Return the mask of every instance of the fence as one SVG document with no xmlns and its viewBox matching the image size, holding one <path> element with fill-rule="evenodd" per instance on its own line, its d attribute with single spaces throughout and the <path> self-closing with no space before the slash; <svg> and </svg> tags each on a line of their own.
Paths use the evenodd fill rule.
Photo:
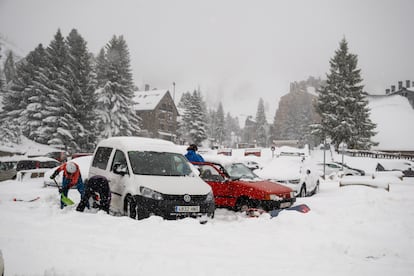
<svg viewBox="0 0 414 276">
<path fill-rule="evenodd" d="M 414 152 L 392 152 L 372 151 L 352 150 L 350 150 L 350 149 L 345 151 L 345 155 L 346 154 L 350 156 L 367 157 L 375 158 L 390 159 L 401 159 L 414 160 Z"/>
</svg>

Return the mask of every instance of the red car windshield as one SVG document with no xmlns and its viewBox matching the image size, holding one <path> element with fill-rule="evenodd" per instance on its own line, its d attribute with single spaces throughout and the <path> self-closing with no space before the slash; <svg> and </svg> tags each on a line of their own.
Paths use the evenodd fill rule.
<svg viewBox="0 0 414 276">
<path fill-rule="evenodd" d="M 248 167 L 241 163 L 234 163 L 230 164 L 224 165 L 224 167 L 229 176 L 233 179 L 254 179 L 258 177 L 258 176 L 251 171 Z"/>
</svg>

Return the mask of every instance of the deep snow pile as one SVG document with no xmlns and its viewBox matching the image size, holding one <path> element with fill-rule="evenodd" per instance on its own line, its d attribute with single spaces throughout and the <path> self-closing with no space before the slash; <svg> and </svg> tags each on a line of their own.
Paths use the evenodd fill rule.
<svg viewBox="0 0 414 276">
<path fill-rule="evenodd" d="M 322 182 L 319 194 L 308 198 L 298 198 L 296 204 L 306 203 L 312 210 L 305 214 L 293 211 L 282 211 L 275 219 L 266 214 L 256 218 L 248 218 L 239 213 L 217 208 L 215 218 L 204 225 L 193 219 L 166 221 L 158 217 L 137 221 L 124 217 L 114 217 L 102 212 L 79 213 L 74 210 L 76 205 L 60 210 L 57 189 L 52 187 L 44 188 L 42 180 L 12 181 L 0 181 L 0 245 L 5 261 L 7 275 L 231 275 L 275 275 L 279 274 L 304 275 L 414 275 L 414 179 L 407 179 L 391 184 L 390 191 L 360 186 L 339 187 L 338 181 Z M 41 198 L 34 202 L 13 202 L 13 198 L 30 199 L 37 196 Z M 76 202 L 80 202 L 77 190 L 71 190 L 69 196 Z M 368 163 L 368 159 L 353 162 Z"/>
</svg>

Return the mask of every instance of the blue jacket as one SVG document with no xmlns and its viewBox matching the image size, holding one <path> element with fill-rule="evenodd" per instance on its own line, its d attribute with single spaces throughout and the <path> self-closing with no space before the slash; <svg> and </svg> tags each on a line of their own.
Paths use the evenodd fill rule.
<svg viewBox="0 0 414 276">
<path fill-rule="evenodd" d="M 198 154 L 193 150 L 188 150 L 186 154 L 185 155 L 186 158 L 191 162 L 204 162 L 204 160 L 202 156 Z"/>
</svg>

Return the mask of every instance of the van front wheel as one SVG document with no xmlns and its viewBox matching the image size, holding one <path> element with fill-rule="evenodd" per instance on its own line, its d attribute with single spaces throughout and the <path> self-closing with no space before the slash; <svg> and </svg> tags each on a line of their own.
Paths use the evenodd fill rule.
<svg viewBox="0 0 414 276">
<path fill-rule="evenodd" d="M 137 205 L 134 198 L 130 195 L 127 195 L 124 202 L 124 208 L 125 214 L 131 218 L 136 219 L 137 219 Z"/>
</svg>

